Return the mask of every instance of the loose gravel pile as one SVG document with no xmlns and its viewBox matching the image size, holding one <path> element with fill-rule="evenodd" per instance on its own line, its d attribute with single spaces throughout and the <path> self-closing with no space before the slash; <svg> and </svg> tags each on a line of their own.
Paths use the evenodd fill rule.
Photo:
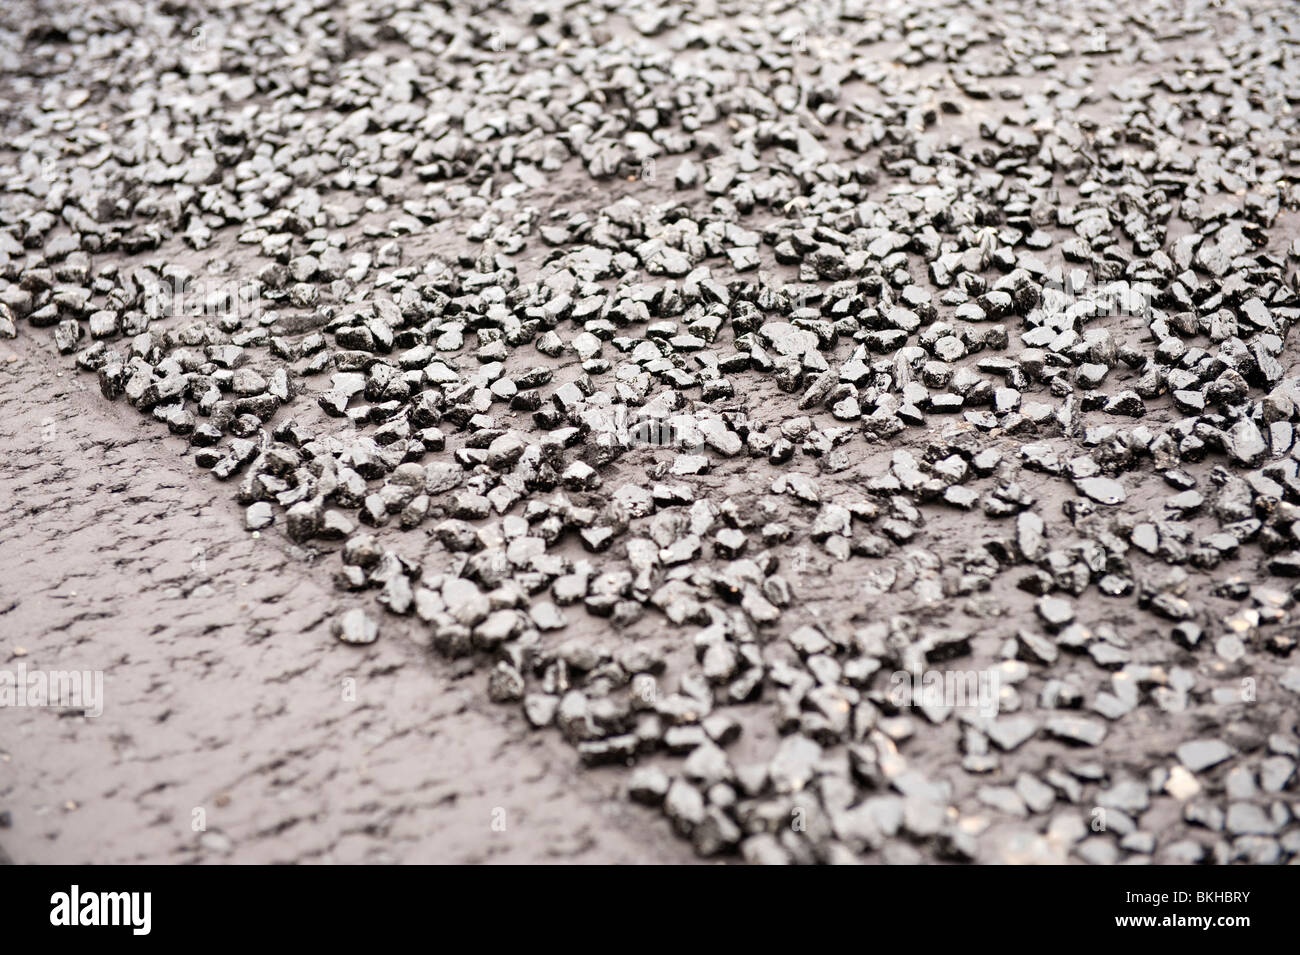
<svg viewBox="0 0 1300 955">
<path fill-rule="evenodd" d="M 1291 329 L 1300 317 L 1300 15 L 1292 3 L 755 2 L 132 2 L 9 4 L 0 16 L 0 336 L 45 335 L 104 393 L 190 441 L 193 460 L 229 486 L 250 532 L 282 535 L 353 601 L 335 629 L 347 645 L 409 637 L 479 666 L 486 694 L 570 741 L 585 764 L 618 766 L 629 798 L 659 807 L 700 854 L 763 862 L 1286 862 L 1300 858 L 1296 577 L 1300 577 L 1300 381 Z"/>
</svg>

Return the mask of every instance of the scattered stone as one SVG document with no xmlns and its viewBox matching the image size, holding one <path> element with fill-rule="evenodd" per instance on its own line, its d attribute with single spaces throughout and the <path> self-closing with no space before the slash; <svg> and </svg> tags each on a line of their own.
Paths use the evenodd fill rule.
<svg viewBox="0 0 1300 955">
<path fill-rule="evenodd" d="M 373 643 L 377 640 L 379 633 L 379 625 L 360 608 L 354 608 L 347 611 L 335 621 L 335 633 L 342 642 L 354 645 L 364 645 Z"/>
<path fill-rule="evenodd" d="M 1221 740 L 1204 739 L 1182 743 L 1177 750 L 1178 759 L 1188 770 L 1194 773 L 1202 772 L 1230 758 L 1232 754 L 1231 748 Z"/>
</svg>

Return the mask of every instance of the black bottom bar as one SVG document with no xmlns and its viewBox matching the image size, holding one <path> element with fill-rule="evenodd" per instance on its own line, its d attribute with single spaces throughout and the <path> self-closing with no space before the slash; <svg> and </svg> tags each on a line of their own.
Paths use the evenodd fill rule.
<svg viewBox="0 0 1300 955">
<path fill-rule="evenodd" d="M 1258 931 L 1289 937 L 1295 924 L 1296 879 L 1283 868 L 1005 867 L 980 869 L 951 867 L 876 868 L 838 878 L 820 872 L 771 883 L 757 872 L 718 873 L 711 884 L 688 888 L 682 883 L 705 870 L 632 874 L 615 880 L 573 868 L 539 882 L 503 872 L 460 872 L 450 884 L 442 872 L 367 868 L 5 868 L 0 868 L 0 894 L 6 951 L 22 951 L 15 942 L 66 938 L 144 942 L 287 940 L 300 945 L 317 941 L 335 946 L 354 938 L 374 943 L 377 925 L 397 937 L 437 925 L 511 925 L 517 931 L 535 917 L 538 924 L 555 926 L 557 917 L 590 929 L 634 930 L 648 912 L 662 906 L 654 926 L 667 937 L 689 925 L 698 933 L 700 920 L 672 903 L 675 898 L 701 898 L 700 889 L 717 898 L 710 921 L 734 942 L 737 928 L 807 933 L 811 925 L 857 924 L 866 937 L 877 930 L 924 938 L 926 945 L 979 938 L 992 930 L 1003 940 L 1126 938 L 1185 942 L 1190 934 L 1219 945 L 1231 945 Z M 680 911 L 682 925 L 665 924 L 663 914 Z"/>
</svg>

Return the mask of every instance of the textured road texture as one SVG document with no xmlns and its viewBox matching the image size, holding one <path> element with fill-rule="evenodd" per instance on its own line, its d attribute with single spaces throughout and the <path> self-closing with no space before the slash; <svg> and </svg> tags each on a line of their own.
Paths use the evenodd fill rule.
<svg viewBox="0 0 1300 955">
<path fill-rule="evenodd" d="M 125 2 L 13 2 L 0 17 L 0 675 L 87 669 L 103 674 L 102 715 L 71 705 L 0 707 L 0 848 L 16 862 L 212 862 L 1289 863 L 1299 858 L 1300 361 L 1291 328 L 1300 320 L 1300 14 L 1293 3 L 723 2 L 697 4 Z"/>
</svg>

